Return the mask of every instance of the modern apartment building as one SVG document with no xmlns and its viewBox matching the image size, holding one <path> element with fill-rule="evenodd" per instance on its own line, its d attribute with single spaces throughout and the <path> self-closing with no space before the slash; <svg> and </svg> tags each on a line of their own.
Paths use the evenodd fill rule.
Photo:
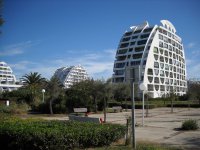
<svg viewBox="0 0 200 150">
<path fill-rule="evenodd" d="M 11 67 L 6 64 L 6 63 L 1 61 L 0 64 L 0 91 L 4 91 L 6 90 L 11 91 L 16 89 L 22 86 L 23 85 L 16 85 L 16 78 L 14 74 L 11 73 L 13 73 Z"/>
<path fill-rule="evenodd" d="M 71 86 L 75 83 L 88 79 L 88 75 L 85 69 L 80 65 L 77 66 L 63 67 L 56 70 L 54 74 L 54 76 L 55 76 L 59 79 L 62 84 L 63 84 L 64 88 L 69 88 Z"/>
<path fill-rule="evenodd" d="M 147 21 L 140 25 L 130 27 L 130 30 L 125 32 L 122 37 L 119 44 L 116 54 L 116 58 L 114 62 L 113 75 L 113 83 L 124 82 L 133 82 L 137 85 L 143 83 L 147 87 L 147 91 L 148 95 L 154 98 L 157 97 L 168 96 L 172 93 L 179 95 L 185 94 L 187 89 L 186 72 L 186 68 L 184 50 L 182 40 L 176 33 L 176 30 L 172 23 L 167 20 L 161 20 L 161 25 L 150 26 Z M 137 96 L 140 96 L 141 92 L 140 90 L 137 90 Z"/>
</svg>

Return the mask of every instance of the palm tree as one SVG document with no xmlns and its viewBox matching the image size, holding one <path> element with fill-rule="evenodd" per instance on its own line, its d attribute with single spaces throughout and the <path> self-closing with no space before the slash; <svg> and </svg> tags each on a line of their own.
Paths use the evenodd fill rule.
<svg viewBox="0 0 200 150">
<path fill-rule="evenodd" d="M 46 79 L 40 76 L 42 75 L 37 72 L 30 72 L 29 74 L 25 74 L 22 78 L 23 83 L 24 81 L 25 87 L 27 87 L 29 89 L 30 93 L 31 101 L 34 102 L 36 97 L 36 91 L 41 90 L 42 85 L 45 83 Z"/>
<path fill-rule="evenodd" d="M 42 75 L 37 72 L 30 72 L 29 74 L 25 74 L 22 78 L 22 79 L 25 84 L 30 86 L 31 85 L 35 85 L 40 84 L 45 81 L 45 78 L 43 78 L 40 76 Z"/>
<path fill-rule="evenodd" d="M 47 92 L 48 92 L 50 97 L 49 102 L 49 109 L 51 114 L 53 114 L 53 110 L 52 105 L 54 100 L 61 94 L 62 90 L 62 85 L 58 79 L 59 78 L 57 78 L 53 76 L 53 78 L 52 76 L 49 82 L 48 80 L 47 87 Z"/>
</svg>

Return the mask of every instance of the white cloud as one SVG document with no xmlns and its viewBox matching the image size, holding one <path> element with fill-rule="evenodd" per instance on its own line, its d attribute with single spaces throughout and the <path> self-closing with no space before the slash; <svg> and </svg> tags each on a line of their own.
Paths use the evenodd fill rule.
<svg viewBox="0 0 200 150">
<path fill-rule="evenodd" d="M 24 53 L 22 50 L 23 49 L 15 48 L 13 49 L 11 49 L 5 50 L 1 52 L 0 51 L 0 56 L 9 56 L 18 55 Z"/>
<path fill-rule="evenodd" d="M 111 77 L 113 68 L 114 59 L 115 51 L 117 50 L 111 49 L 107 49 L 109 50 L 104 50 L 100 51 L 97 53 L 92 52 L 79 55 L 78 51 L 72 55 L 66 55 L 61 57 L 63 58 L 55 59 L 51 59 L 51 61 L 47 60 L 43 60 L 42 62 L 38 62 L 22 61 L 15 64 L 11 65 L 14 69 L 16 72 L 18 78 L 20 78 L 20 74 L 23 75 L 30 72 L 37 72 L 41 74 L 42 74 L 42 76 L 46 78 L 50 78 L 59 67 L 65 67 L 75 65 L 82 65 L 87 71 L 90 77 L 92 77 L 96 79 L 99 78 L 106 78 Z"/>
<path fill-rule="evenodd" d="M 115 49 L 108 49 L 104 50 L 104 52 L 109 54 L 111 57 L 115 57 L 116 51 Z"/>
<path fill-rule="evenodd" d="M 187 67 L 187 76 L 188 80 L 190 78 L 200 78 L 200 62 L 196 63 L 198 62 L 194 62 L 193 64 L 189 65 L 189 67 Z"/>
<path fill-rule="evenodd" d="M 0 53 L 0 56 L 12 56 L 16 55 L 23 54 L 26 49 L 33 46 L 38 44 L 40 41 L 34 41 L 36 42 L 30 41 L 25 41 L 27 42 L 23 42 L 15 44 L 8 45 L 2 48 L 0 49 L 2 49 Z"/>
<path fill-rule="evenodd" d="M 197 45 L 196 44 L 195 42 L 191 42 L 185 47 L 189 48 L 193 48 Z"/>
<path fill-rule="evenodd" d="M 193 56 L 199 56 L 200 54 L 200 50 L 193 50 L 192 52 Z"/>
<path fill-rule="evenodd" d="M 14 70 L 28 70 L 29 66 L 33 64 L 35 64 L 35 63 L 25 60 L 23 61 L 21 61 L 14 64 L 10 64 L 11 67 L 14 68 L 16 69 Z"/>
<path fill-rule="evenodd" d="M 188 67 L 190 65 L 193 64 L 194 60 L 192 59 L 187 59 L 186 57 L 186 63 Z"/>
</svg>

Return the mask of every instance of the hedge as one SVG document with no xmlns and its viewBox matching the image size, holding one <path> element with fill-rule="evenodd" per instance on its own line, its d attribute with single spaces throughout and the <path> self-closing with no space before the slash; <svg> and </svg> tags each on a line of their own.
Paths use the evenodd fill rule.
<svg viewBox="0 0 200 150">
<path fill-rule="evenodd" d="M 119 102 L 109 102 L 108 105 L 110 107 L 116 106 L 120 106 L 124 109 L 128 108 L 126 109 L 132 109 L 132 104 L 129 103 L 129 104 L 122 103 L 122 104 Z M 146 110 L 147 106 L 150 106 L 147 108 L 152 109 L 157 107 L 157 105 L 153 104 L 147 104 L 149 105 L 145 104 L 144 108 L 145 107 Z M 135 104 L 135 109 L 142 109 L 142 104 Z"/>
<path fill-rule="evenodd" d="M 83 123 L 79 122 L 63 121 L 56 121 L 36 120 L 30 119 L 24 120 L 16 118 L 1 117 L 0 122 L 1 120 L 0 129 L 0 139 L 1 143 L 0 145 L 1 149 L 21 149 L 23 150 L 30 149 L 34 150 L 39 149 L 45 150 L 64 149 L 83 148 L 109 145 L 113 142 L 123 137 L 125 133 L 125 127 L 120 125 L 108 124 Z"/>
<path fill-rule="evenodd" d="M 200 104 L 189 104 L 191 105 L 185 104 L 173 104 L 173 107 L 182 107 L 180 108 L 185 107 L 198 108 L 200 108 Z M 168 104 L 167 107 L 171 107 L 171 104 Z"/>
</svg>

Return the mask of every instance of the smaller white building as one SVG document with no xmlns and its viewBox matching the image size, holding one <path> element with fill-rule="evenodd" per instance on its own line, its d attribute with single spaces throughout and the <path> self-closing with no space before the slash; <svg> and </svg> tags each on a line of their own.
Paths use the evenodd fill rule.
<svg viewBox="0 0 200 150">
<path fill-rule="evenodd" d="M 8 90 L 7 91 L 17 90 L 16 89 L 18 88 L 22 86 L 23 85 L 17 85 L 16 82 L 16 78 L 14 74 L 12 74 L 13 72 L 10 66 L 9 66 L 4 62 L 0 61 L 0 92 Z"/>
<path fill-rule="evenodd" d="M 64 88 L 69 88 L 71 86 L 75 83 L 86 80 L 87 78 L 88 80 L 88 75 L 85 69 L 80 65 L 76 66 L 64 67 L 62 67 L 56 70 L 54 74 L 54 76 L 58 78 L 62 84 L 63 84 Z"/>
</svg>

